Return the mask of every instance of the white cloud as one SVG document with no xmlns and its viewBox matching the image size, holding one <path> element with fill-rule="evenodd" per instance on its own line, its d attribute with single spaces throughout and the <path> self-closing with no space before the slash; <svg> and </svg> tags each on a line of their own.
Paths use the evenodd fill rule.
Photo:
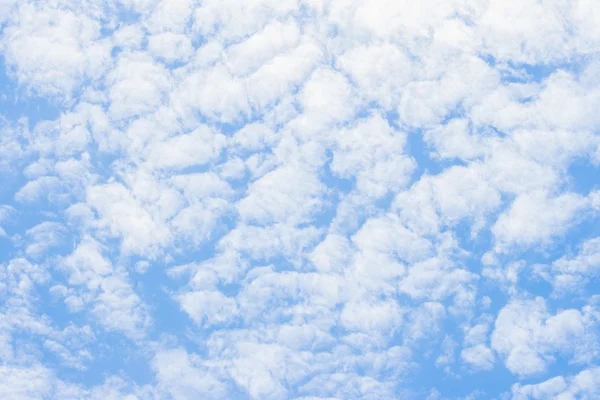
<svg viewBox="0 0 600 400">
<path fill-rule="evenodd" d="M 67 233 L 65 227 L 59 223 L 47 221 L 37 225 L 34 227 L 26 231 L 27 236 L 33 241 L 27 246 L 26 251 L 27 255 L 34 258 L 38 258 L 51 248 L 61 244 L 64 239 L 64 235 Z"/>
<path fill-rule="evenodd" d="M 11 123 L 4 118 L 0 112 L 0 165 L 7 173 L 9 172 L 14 173 L 17 166 L 19 166 L 22 160 L 26 156 L 27 151 L 20 139 L 27 134 L 27 130 L 26 120 L 22 119 L 16 124 Z"/>
<path fill-rule="evenodd" d="M 103 247 L 90 237 L 84 237 L 73 252 L 62 260 L 61 268 L 67 275 L 69 284 L 83 289 L 78 290 L 80 295 L 85 299 L 84 303 L 89 303 L 89 308 L 91 312 L 108 331 L 120 331 L 133 338 L 140 338 L 146 335 L 144 331 L 151 321 L 145 306 L 133 289 L 125 272 L 114 267 L 111 262 L 102 255 Z"/>
<path fill-rule="evenodd" d="M 233 76 L 223 64 L 218 64 L 207 70 L 196 71 L 188 75 L 180 82 L 177 90 L 172 93 L 171 97 L 174 107 L 178 108 L 191 113 L 199 112 L 212 120 L 228 123 L 234 122 L 250 114 L 250 105 L 243 80 Z"/>
<path fill-rule="evenodd" d="M 413 160 L 405 154 L 406 135 L 392 129 L 387 122 L 379 115 L 374 115 L 366 120 L 361 120 L 356 126 L 348 130 L 341 130 L 336 134 L 331 169 L 334 174 L 346 179 L 356 178 L 356 189 L 369 197 L 380 197 L 390 191 L 396 191 L 407 184 L 415 165 Z"/>
<path fill-rule="evenodd" d="M 297 223 L 309 221 L 311 216 L 322 207 L 322 197 L 324 190 L 324 186 L 318 179 L 315 173 L 300 165 L 286 165 L 268 173 L 250 185 L 247 196 L 240 201 L 237 206 L 242 221 L 262 224 L 289 221 Z"/>
<path fill-rule="evenodd" d="M 8 64 L 12 66 L 19 82 L 34 92 L 43 95 L 54 95 L 69 99 L 85 79 L 98 79 L 103 73 L 109 62 L 110 49 L 109 42 L 100 39 L 100 24 L 88 16 L 75 13 L 67 8 L 54 8 L 50 6 L 35 6 L 29 3 L 23 3 L 4 30 L 0 46 Z"/>
<path fill-rule="evenodd" d="M 309 258 L 315 266 L 318 271 L 323 272 L 343 272 L 350 258 L 351 252 L 352 251 L 350 243 L 344 236 L 333 234 L 328 234 L 322 242 L 317 245 L 314 250 L 310 253 Z"/>
<path fill-rule="evenodd" d="M 563 234 L 573 225 L 574 221 L 588 206 L 587 199 L 577 194 L 567 193 L 553 198 L 542 192 L 534 192 L 518 196 L 511 205 L 510 209 L 501 215 L 492 228 L 497 248 L 501 251 L 515 245 L 527 247 L 537 244 L 546 244 L 552 239 Z"/>
<path fill-rule="evenodd" d="M 352 90 L 346 78 L 341 74 L 329 69 L 321 68 L 314 71 L 309 79 L 305 84 L 300 94 L 300 103 L 306 113 L 310 115 L 314 123 L 334 121 L 343 121 L 352 117 L 355 111 L 355 101 L 352 97 Z"/>
<path fill-rule="evenodd" d="M 367 301 L 360 301 L 346 303 L 340 317 L 340 323 L 342 327 L 351 331 L 365 332 L 370 335 L 392 335 L 395 330 L 400 327 L 402 320 L 402 313 L 398 304 L 392 300 L 388 300 L 372 304 Z"/>
<path fill-rule="evenodd" d="M 424 339 L 431 339 L 435 338 L 442 328 L 442 324 L 446 316 L 446 309 L 441 303 L 435 302 L 425 302 L 419 308 L 414 308 L 409 316 L 409 320 L 406 326 L 407 328 L 403 333 L 406 342 L 411 343 Z"/>
<path fill-rule="evenodd" d="M 220 154 L 225 144 L 225 136 L 216 133 L 206 126 L 201 126 L 190 133 L 171 137 L 163 142 L 154 142 L 148 146 L 147 151 L 146 161 L 149 166 L 154 169 L 182 169 L 187 167 L 203 165 L 217 158 Z"/>
<path fill-rule="evenodd" d="M 474 289 L 473 284 L 477 279 L 476 275 L 464 269 L 454 268 L 450 262 L 434 258 L 413 264 L 408 270 L 406 277 L 402 278 L 397 286 L 400 292 L 405 293 L 416 299 L 423 299 L 440 300 L 454 295 L 456 305 L 461 306 L 470 306 L 473 301 L 473 294 Z"/>
<path fill-rule="evenodd" d="M 42 176 L 25 184 L 15 195 L 15 200 L 21 203 L 31 203 L 37 201 L 45 194 L 49 194 L 60 185 L 60 181 L 58 178 L 51 176 Z"/>
<path fill-rule="evenodd" d="M 191 41 L 187 36 L 181 34 L 177 34 L 169 32 L 159 33 L 161 34 L 152 35 L 148 40 L 148 48 L 150 53 L 155 57 L 163 59 L 168 62 L 185 61 L 193 54 L 193 49 Z"/>
<path fill-rule="evenodd" d="M 129 49 L 136 49 L 140 47 L 144 37 L 144 33 L 140 26 L 136 24 L 131 25 L 126 25 L 121 27 L 113 33 L 112 38 L 113 44 L 118 47 L 128 48 Z"/>
<path fill-rule="evenodd" d="M 225 41 L 235 42 L 248 35 L 258 31 L 269 22 L 274 20 L 283 19 L 294 11 L 298 11 L 300 4 L 295 0 L 285 0 L 281 1 L 271 0 L 255 0 L 245 3 L 241 6 L 233 0 L 222 1 L 218 0 L 211 0 L 204 3 L 194 11 L 194 28 L 203 35 L 214 35 Z"/>
<path fill-rule="evenodd" d="M 534 267 L 534 273 L 542 277 L 551 283 L 556 293 L 564 295 L 571 294 L 582 289 L 585 284 L 597 276 L 600 265 L 600 238 L 594 238 L 585 241 L 581 245 L 578 253 L 573 256 L 564 256 L 556 260 L 550 265 L 545 265 L 541 264 Z"/>
<path fill-rule="evenodd" d="M 482 132 L 473 132 L 473 130 L 469 125 L 469 120 L 461 118 L 456 118 L 447 123 L 426 131 L 424 135 L 424 139 L 434 150 L 434 154 L 438 157 L 444 159 L 458 158 L 466 161 L 482 157 L 488 150 L 486 144 L 491 144 L 489 140 L 490 135 L 486 135 Z"/>
<path fill-rule="evenodd" d="M 226 324 L 234 319 L 238 312 L 235 300 L 227 297 L 217 290 L 205 291 L 189 292 L 178 295 L 177 298 L 180 303 L 183 310 L 200 326 L 209 326 Z"/>
<path fill-rule="evenodd" d="M 171 239 L 171 233 L 165 225 L 155 219 L 151 213 L 143 207 L 139 200 L 135 198 L 129 190 L 119 183 L 110 183 L 89 187 L 87 191 L 87 200 L 92 209 L 96 211 L 100 218 L 93 223 L 108 235 L 122 239 L 121 245 L 124 252 L 154 257 L 160 253 L 162 249 Z"/>
<path fill-rule="evenodd" d="M 137 116 L 156 110 L 165 100 L 166 93 L 172 86 L 171 78 L 168 70 L 159 64 L 153 62 L 151 58 L 139 52 L 125 53 L 119 58 L 115 67 L 107 76 L 107 81 L 110 86 L 109 93 L 111 101 L 109 111 L 110 116 L 115 119 L 119 119 Z"/>
<path fill-rule="evenodd" d="M 568 29 L 566 22 L 562 15 L 567 7 L 561 6 L 560 2 L 552 2 L 542 5 L 534 1 L 505 1 L 498 0 L 490 2 L 478 23 L 478 27 L 484 40 L 484 46 L 487 52 L 499 59 L 530 63 L 558 61 L 570 56 L 571 52 Z"/>
<path fill-rule="evenodd" d="M 152 364 L 157 374 L 158 385 L 157 387 L 159 392 L 177 399 L 183 399 L 192 398 L 200 396 L 209 399 L 216 399 L 227 397 L 228 393 L 226 385 L 220 381 L 218 376 L 215 376 L 201 366 L 201 360 L 197 355 L 189 354 L 184 349 L 176 348 L 177 349 L 162 350 L 158 352 L 153 360 Z"/>
<path fill-rule="evenodd" d="M 52 386 L 51 380 L 52 374 L 50 370 L 40 365 L 35 365 L 30 367 L 22 367 L 0 366 L 0 372 L 4 378 L 0 384 L 0 396 L 17 400 L 24 400 L 34 398 L 42 398 L 51 394 Z"/>
<path fill-rule="evenodd" d="M 183 33 L 191 20 L 191 16 L 196 4 L 196 0 L 163 0 L 158 2 L 153 0 L 155 4 L 146 22 L 147 27 L 152 33 L 159 32 L 170 31 L 178 33 Z"/>
<path fill-rule="evenodd" d="M 259 151 L 271 146 L 276 142 L 277 138 L 274 132 L 266 125 L 257 123 L 252 123 L 250 124 L 246 124 L 243 128 L 236 132 L 233 138 L 233 142 L 242 152 L 247 151 Z"/>
<path fill-rule="evenodd" d="M 596 321 L 593 310 L 588 305 L 581 311 L 574 309 L 569 309 L 558 312 L 554 315 L 550 314 L 543 298 L 539 297 L 534 300 L 514 300 L 507 305 L 499 312 L 491 339 L 492 348 L 502 356 L 508 369 L 519 376 L 529 376 L 543 373 L 555 360 L 555 356 L 560 355 L 575 362 L 586 362 L 596 357 L 597 351 L 595 347 L 596 336 L 594 332 Z"/>
<path fill-rule="evenodd" d="M 495 360 L 493 352 L 489 348 L 484 345 L 479 344 L 475 346 L 463 349 L 461 352 L 461 358 L 467 363 L 474 368 L 480 370 L 488 370 L 493 368 Z"/>
<path fill-rule="evenodd" d="M 470 56 L 465 56 L 458 59 L 449 66 L 444 66 L 444 74 L 438 79 L 428 79 L 409 83 L 406 87 L 401 96 L 398 108 L 400 122 L 412 127 L 429 127 L 442 122 L 445 117 L 460 108 L 469 108 L 489 91 L 497 86 L 498 78 L 497 72 L 491 69 L 489 65 L 479 58 Z"/>
<path fill-rule="evenodd" d="M 384 42 L 358 46 L 350 49 L 341 55 L 336 61 L 340 68 L 348 73 L 357 87 L 357 91 L 360 95 L 365 97 L 365 101 L 378 101 L 385 109 L 390 109 L 397 100 L 403 86 L 409 82 L 413 74 L 413 64 L 405 53 L 398 47 L 390 43 Z"/>
<path fill-rule="evenodd" d="M 274 58 L 278 54 L 284 52 L 297 45 L 301 37 L 299 28 L 293 20 L 283 23 L 276 21 L 264 27 L 261 31 L 254 34 L 247 39 L 241 42 L 228 47 L 226 57 L 226 62 L 228 67 L 233 74 L 243 76 L 257 70 L 262 66 Z"/>
<path fill-rule="evenodd" d="M 515 384 L 512 389 L 512 395 L 514 400 L 540 399 L 555 399 L 560 400 L 583 399 L 592 399 L 600 395 L 600 386 L 599 382 L 600 374 L 600 368 L 594 367 L 595 368 L 586 369 L 573 376 L 558 376 L 537 384 L 529 384 L 527 385 Z"/>
<path fill-rule="evenodd" d="M 359 249 L 365 252 L 377 252 L 390 253 L 395 255 L 401 260 L 412 262 L 421 260 L 431 253 L 431 246 L 430 242 L 411 231 L 402 225 L 400 220 L 392 215 L 379 218 L 372 218 L 366 221 L 361 228 L 351 239 Z"/>
<path fill-rule="evenodd" d="M 500 206 L 500 195 L 495 187 L 485 180 L 485 176 L 476 168 L 453 166 L 438 175 L 432 176 L 425 176 L 408 190 L 397 194 L 393 205 L 406 225 L 417 232 L 431 234 L 439 231 L 442 225 L 454 225 L 466 218 L 475 224 L 475 231 L 485 220 L 488 215 Z"/>
</svg>

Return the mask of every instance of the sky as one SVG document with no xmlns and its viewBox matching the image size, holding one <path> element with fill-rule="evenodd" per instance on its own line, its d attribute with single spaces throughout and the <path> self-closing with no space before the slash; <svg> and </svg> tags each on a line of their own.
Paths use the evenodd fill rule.
<svg viewBox="0 0 600 400">
<path fill-rule="evenodd" d="M 370 399 L 460 400 L 599 399 L 600 389 L 600 9 L 594 0 L 86 0 L 0 0 L 0 399 L 180 400 L 187 399 L 333 400 Z"/>
</svg>

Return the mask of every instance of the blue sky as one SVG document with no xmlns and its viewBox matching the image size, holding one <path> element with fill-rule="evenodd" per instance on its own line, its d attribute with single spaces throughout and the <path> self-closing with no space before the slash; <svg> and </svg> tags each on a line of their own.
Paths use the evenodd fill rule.
<svg viewBox="0 0 600 400">
<path fill-rule="evenodd" d="M 600 397 L 600 298 L 597 288 L 600 271 L 600 78 L 600 13 L 591 1 L 454 0 L 446 2 L 301 0 L 92 0 L 85 2 L 0 0 L 0 397 L 12 399 L 463 399 L 592 399 Z"/>
</svg>

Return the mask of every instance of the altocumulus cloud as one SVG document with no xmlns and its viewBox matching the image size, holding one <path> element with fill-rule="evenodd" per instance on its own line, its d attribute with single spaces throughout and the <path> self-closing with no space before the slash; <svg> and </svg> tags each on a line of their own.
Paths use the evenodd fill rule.
<svg viewBox="0 0 600 400">
<path fill-rule="evenodd" d="M 0 399 L 433 399 L 600 399 L 600 27 L 600 9 L 593 0 L 245 0 L 0 0 Z"/>
</svg>

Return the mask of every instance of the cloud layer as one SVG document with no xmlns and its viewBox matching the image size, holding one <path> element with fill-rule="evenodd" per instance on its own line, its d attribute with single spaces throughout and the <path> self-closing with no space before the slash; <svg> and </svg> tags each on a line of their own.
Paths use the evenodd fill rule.
<svg viewBox="0 0 600 400">
<path fill-rule="evenodd" d="M 0 1 L 0 169 L 0 397 L 66 399 L 590 399 L 599 397 L 600 249 L 600 113 L 600 12 L 592 0 L 454 0 L 450 1 L 172 0 Z"/>
</svg>

